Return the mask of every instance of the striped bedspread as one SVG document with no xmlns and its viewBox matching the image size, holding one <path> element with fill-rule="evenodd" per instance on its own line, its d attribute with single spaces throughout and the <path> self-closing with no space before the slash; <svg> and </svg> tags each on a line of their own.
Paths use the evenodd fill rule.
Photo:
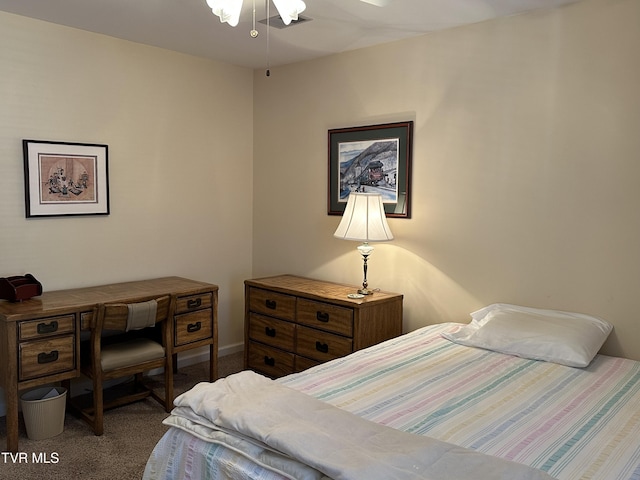
<svg viewBox="0 0 640 480">
<path fill-rule="evenodd" d="M 442 324 L 426 327 L 367 349 L 279 380 L 283 384 L 372 421 L 401 430 L 424 435 L 537 468 L 560 480 L 596 479 L 605 480 L 640 480 L 640 362 L 598 355 L 588 368 L 580 369 L 525 359 L 458 345 L 442 338 L 440 333 L 456 329 L 459 324 Z M 160 460 L 181 470 L 188 458 L 190 469 L 216 471 L 229 467 L 232 454 L 222 447 L 203 442 L 172 428 L 156 448 L 146 469 L 158 474 L 146 474 L 146 478 L 198 478 L 163 475 Z M 233 458 L 234 475 L 228 474 L 207 478 L 280 478 L 239 458 Z"/>
</svg>

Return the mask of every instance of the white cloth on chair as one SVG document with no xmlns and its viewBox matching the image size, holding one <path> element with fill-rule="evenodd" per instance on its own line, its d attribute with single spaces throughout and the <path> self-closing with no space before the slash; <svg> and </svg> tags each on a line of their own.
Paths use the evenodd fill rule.
<svg viewBox="0 0 640 480">
<path fill-rule="evenodd" d="M 132 304 L 128 304 L 128 314 L 126 331 L 137 330 L 153 326 L 155 323 L 157 312 L 157 300 L 151 300 L 149 301 Z"/>
</svg>

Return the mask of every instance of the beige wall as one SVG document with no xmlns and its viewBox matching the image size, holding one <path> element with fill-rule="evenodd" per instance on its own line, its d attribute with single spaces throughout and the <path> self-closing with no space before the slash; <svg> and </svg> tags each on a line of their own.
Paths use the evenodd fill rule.
<svg viewBox="0 0 640 480">
<path fill-rule="evenodd" d="M 0 276 L 33 273 L 43 284 L 45 291 L 170 275 L 179 275 L 220 285 L 220 347 L 226 347 L 243 341 L 243 280 L 251 275 L 252 213 L 252 70 L 245 69 L 0 12 L 0 232 Z M 22 149 L 22 139 L 33 139 L 108 144 L 111 214 L 103 217 L 25 218 Z"/>
<path fill-rule="evenodd" d="M 636 0 L 586 0 L 565 8 L 502 19 L 436 33 L 415 39 L 273 69 L 268 79 L 261 70 L 254 73 L 254 272 L 256 276 L 288 272 L 357 284 L 361 279 L 361 262 L 352 243 L 332 238 L 340 217 L 327 216 L 327 129 L 408 120 L 415 121 L 412 219 L 389 219 L 396 241 L 378 246 L 369 263 L 369 285 L 405 294 L 405 331 L 441 321 L 468 321 L 468 312 L 495 301 L 592 313 L 610 320 L 617 326 L 603 351 L 640 359 L 640 217 L 637 210 L 640 203 L 640 54 L 640 3 Z"/>
</svg>

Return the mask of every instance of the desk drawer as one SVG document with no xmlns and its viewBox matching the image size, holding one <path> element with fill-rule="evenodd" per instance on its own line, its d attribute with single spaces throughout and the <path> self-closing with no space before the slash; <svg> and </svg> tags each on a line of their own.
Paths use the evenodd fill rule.
<svg viewBox="0 0 640 480">
<path fill-rule="evenodd" d="M 19 322 L 19 341 L 41 338 L 49 336 L 75 332 L 75 318 L 73 314 L 44 318 L 33 320 Z"/>
<path fill-rule="evenodd" d="M 19 344 L 19 380 L 21 381 L 63 372 L 74 370 L 75 366 L 75 335 L 65 335 L 44 340 L 30 341 Z"/>
<path fill-rule="evenodd" d="M 352 339 L 336 335 L 307 327 L 299 326 L 297 330 L 297 344 L 296 353 L 309 358 L 323 362 L 352 353 L 353 345 Z"/>
<path fill-rule="evenodd" d="M 299 299 L 297 309 L 297 322 L 303 324 L 349 337 L 353 336 L 353 309 L 305 299 Z"/>
<path fill-rule="evenodd" d="M 178 297 L 176 303 L 176 313 L 179 314 L 186 313 L 201 309 L 212 308 L 212 292 L 206 292 L 200 294 Z"/>
<path fill-rule="evenodd" d="M 253 313 L 249 314 L 249 337 L 254 340 L 288 351 L 293 351 L 294 347 L 295 325 L 292 323 Z"/>
<path fill-rule="evenodd" d="M 264 374 L 274 378 L 279 377 L 293 373 L 294 369 L 294 354 L 254 342 L 250 340 L 249 345 L 247 368 Z"/>
<path fill-rule="evenodd" d="M 192 313 L 181 314 L 174 317 L 174 343 L 175 347 L 203 340 L 212 338 L 213 334 L 213 324 L 212 309 L 205 309 L 196 311 Z"/>
<path fill-rule="evenodd" d="M 295 317 L 296 301 L 296 297 L 289 295 L 283 294 L 251 287 L 249 291 L 249 309 L 254 312 L 260 313 L 281 319 L 293 321 Z"/>
</svg>

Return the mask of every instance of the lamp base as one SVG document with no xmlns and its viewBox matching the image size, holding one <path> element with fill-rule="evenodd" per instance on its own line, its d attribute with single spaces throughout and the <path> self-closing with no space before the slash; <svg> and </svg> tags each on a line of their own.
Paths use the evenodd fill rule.
<svg viewBox="0 0 640 480">
<path fill-rule="evenodd" d="M 364 276 L 362 286 L 362 288 L 358 290 L 358 293 L 362 295 L 369 295 L 373 294 L 373 290 L 368 289 L 367 274 L 367 262 L 369 255 L 373 252 L 374 248 L 365 241 L 364 243 L 357 247 L 362 256 L 363 260 L 363 270 Z"/>
</svg>

